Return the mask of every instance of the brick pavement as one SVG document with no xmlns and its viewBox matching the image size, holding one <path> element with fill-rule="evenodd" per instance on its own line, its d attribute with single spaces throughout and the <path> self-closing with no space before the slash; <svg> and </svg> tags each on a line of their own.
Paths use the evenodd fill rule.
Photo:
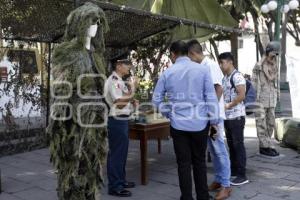
<svg viewBox="0 0 300 200">
<path fill-rule="evenodd" d="M 284 157 L 274 160 L 263 158 L 257 155 L 257 140 L 253 120 L 249 120 L 246 129 L 246 144 L 248 159 L 247 169 L 250 183 L 240 187 L 235 187 L 230 200 L 300 200 L 300 155 L 292 150 L 278 147 Z M 49 162 L 49 152 L 47 148 L 34 151 L 0 158 L 0 166 L 2 173 L 2 185 L 3 191 L 0 196 L 0 200 L 56 200 L 56 176 L 51 164 Z M 171 140 L 163 142 L 162 147 L 163 152 L 160 156 L 156 152 L 156 142 L 149 142 L 149 183 L 146 187 L 138 184 L 136 188 L 132 189 L 133 195 L 130 200 L 172 200 L 179 199 L 179 191 L 175 158 Z M 138 142 L 131 141 L 127 168 L 128 178 L 139 183 L 139 147 Z M 102 200 L 115 200 L 120 199 L 106 195 L 106 187 L 102 191 Z M 213 177 L 213 166 L 208 162 L 208 177 L 210 183 Z"/>
</svg>

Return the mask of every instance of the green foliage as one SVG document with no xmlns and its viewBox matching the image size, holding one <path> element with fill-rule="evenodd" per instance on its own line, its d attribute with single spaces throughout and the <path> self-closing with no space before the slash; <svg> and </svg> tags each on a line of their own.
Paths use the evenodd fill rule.
<svg viewBox="0 0 300 200">
<path fill-rule="evenodd" d="M 31 117 L 32 112 L 37 112 L 45 109 L 45 89 L 36 73 L 23 74 L 21 73 L 20 64 L 25 57 L 26 56 L 19 55 L 21 56 L 13 59 L 9 56 L 9 61 L 14 61 L 12 67 L 8 72 L 8 82 L 1 82 L 0 93 L 0 98 L 5 97 L 6 101 L 0 108 L 0 115 L 2 115 L 3 123 L 1 121 L 0 132 L 0 139 L 1 143 L 0 148 L 1 156 L 30 150 L 32 149 L 46 146 L 45 134 L 43 125 L 43 121 L 37 122 L 36 119 Z M 31 105 L 27 114 L 20 115 L 17 120 L 14 109 L 20 110 L 21 108 Z M 3 47 L 0 59 L 1 61 L 4 55 L 10 50 Z M 39 120 L 45 120 L 42 116 Z M 39 128 L 37 124 L 41 124 Z M 33 129 L 33 124 L 35 124 Z"/>
<path fill-rule="evenodd" d="M 131 55 L 132 60 L 135 68 L 135 72 L 137 76 L 141 79 L 140 86 L 137 91 L 136 97 L 143 102 L 151 100 L 153 90 L 161 72 L 166 68 L 169 62 L 167 49 L 171 43 L 172 39 L 172 34 L 168 31 L 167 31 L 143 40 L 137 43 Z"/>
</svg>

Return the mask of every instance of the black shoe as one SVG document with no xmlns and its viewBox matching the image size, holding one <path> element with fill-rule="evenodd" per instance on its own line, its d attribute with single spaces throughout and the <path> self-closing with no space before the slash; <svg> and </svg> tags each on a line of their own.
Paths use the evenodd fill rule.
<svg viewBox="0 0 300 200">
<path fill-rule="evenodd" d="M 124 190 L 119 190 L 109 191 L 109 193 L 108 194 L 113 196 L 122 197 L 131 197 L 132 195 L 132 193 L 130 191 L 126 190 L 122 189 Z"/>
<path fill-rule="evenodd" d="M 277 151 L 276 150 L 274 151 L 270 148 L 260 148 L 260 154 L 265 155 L 263 156 L 275 157 L 279 155 Z"/>
<path fill-rule="evenodd" d="M 272 148 L 269 149 L 275 154 L 273 155 L 279 156 L 280 154 L 276 149 Z"/>
<path fill-rule="evenodd" d="M 270 150 L 269 148 L 260 148 L 259 151 L 260 154 L 267 156 L 272 156 L 273 154 Z"/>
<path fill-rule="evenodd" d="M 125 188 L 134 188 L 135 187 L 135 183 L 133 182 L 127 182 L 122 186 Z"/>
<path fill-rule="evenodd" d="M 249 181 L 247 178 L 237 177 L 235 179 L 231 181 L 231 185 L 235 186 L 239 186 L 243 185 L 250 182 Z"/>
</svg>

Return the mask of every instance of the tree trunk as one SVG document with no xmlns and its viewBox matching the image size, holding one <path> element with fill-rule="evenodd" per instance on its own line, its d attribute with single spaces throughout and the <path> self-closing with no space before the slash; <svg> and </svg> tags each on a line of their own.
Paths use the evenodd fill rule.
<svg viewBox="0 0 300 200">
<path fill-rule="evenodd" d="M 261 56 L 264 54 L 264 49 L 261 39 L 259 31 L 259 25 L 257 13 L 251 9 L 253 11 L 250 11 L 251 15 L 252 15 L 255 29 L 256 37 L 257 37 L 256 42 L 257 43 L 259 52 Z"/>
<path fill-rule="evenodd" d="M 287 27 L 287 31 L 295 40 L 295 44 L 296 46 L 300 46 L 300 35 L 299 37 L 300 32 L 300 28 L 299 24 L 297 20 L 297 16 L 296 13 L 292 13 L 294 14 L 289 18 L 288 23 L 289 21 L 291 25 L 292 23 L 292 27 L 291 28 L 288 24 Z"/>
<path fill-rule="evenodd" d="M 216 58 L 217 61 L 219 56 L 219 51 L 217 45 L 213 39 L 209 39 L 210 43 L 212 46 L 213 47 Z"/>
<path fill-rule="evenodd" d="M 273 25 L 274 21 L 272 20 L 268 21 L 270 22 L 266 22 L 266 23 L 268 30 L 268 34 L 271 42 L 272 41 L 274 40 L 274 36 Z"/>
<path fill-rule="evenodd" d="M 3 47 L 3 43 L 2 36 L 3 38 L 2 31 L 2 27 L 0 22 L 0 47 Z"/>
<path fill-rule="evenodd" d="M 233 54 L 234 58 L 234 65 L 238 70 L 238 34 L 236 33 L 232 33 L 230 37 L 231 45 L 231 53 Z"/>
<path fill-rule="evenodd" d="M 253 4 L 251 0 L 245 0 L 245 2 L 246 2 L 249 9 L 249 11 L 252 16 L 255 30 L 256 36 L 255 42 L 257 43 L 258 49 L 261 56 L 264 54 L 264 49 L 261 39 L 259 31 L 259 20 L 258 22 L 259 17 L 258 13 Z"/>
</svg>

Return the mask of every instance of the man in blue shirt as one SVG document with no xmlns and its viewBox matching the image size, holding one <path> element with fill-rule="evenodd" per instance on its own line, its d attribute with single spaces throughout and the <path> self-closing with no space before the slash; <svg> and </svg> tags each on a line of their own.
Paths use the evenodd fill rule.
<svg viewBox="0 0 300 200">
<path fill-rule="evenodd" d="M 216 131 L 219 120 L 219 110 L 218 101 L 210 73 L 208 68 L 192 61 L 187 57 L 188 49 L 186 43 L 182 41 L 173 42 L 170 48 L 171 59 L 174 64 L 162 74 L 156 85 L 153 96 L 153 103 L 160 111 L 163 115 L 170 119 L 171 123 L 171 135 L 173 139 L 175 153 L 177 158 L 179 181 L 181 192 L 181 200 L 192 200 L 192 180 L 191 169 L 193 168 L 195 187 L 197 196 L 197 200 L 208 200 L 209 196 L 207 182 L 207 176 L 205 158 L 205 154 L 207 146 L 207 141 L 210 125 Z"/>
</svg>

